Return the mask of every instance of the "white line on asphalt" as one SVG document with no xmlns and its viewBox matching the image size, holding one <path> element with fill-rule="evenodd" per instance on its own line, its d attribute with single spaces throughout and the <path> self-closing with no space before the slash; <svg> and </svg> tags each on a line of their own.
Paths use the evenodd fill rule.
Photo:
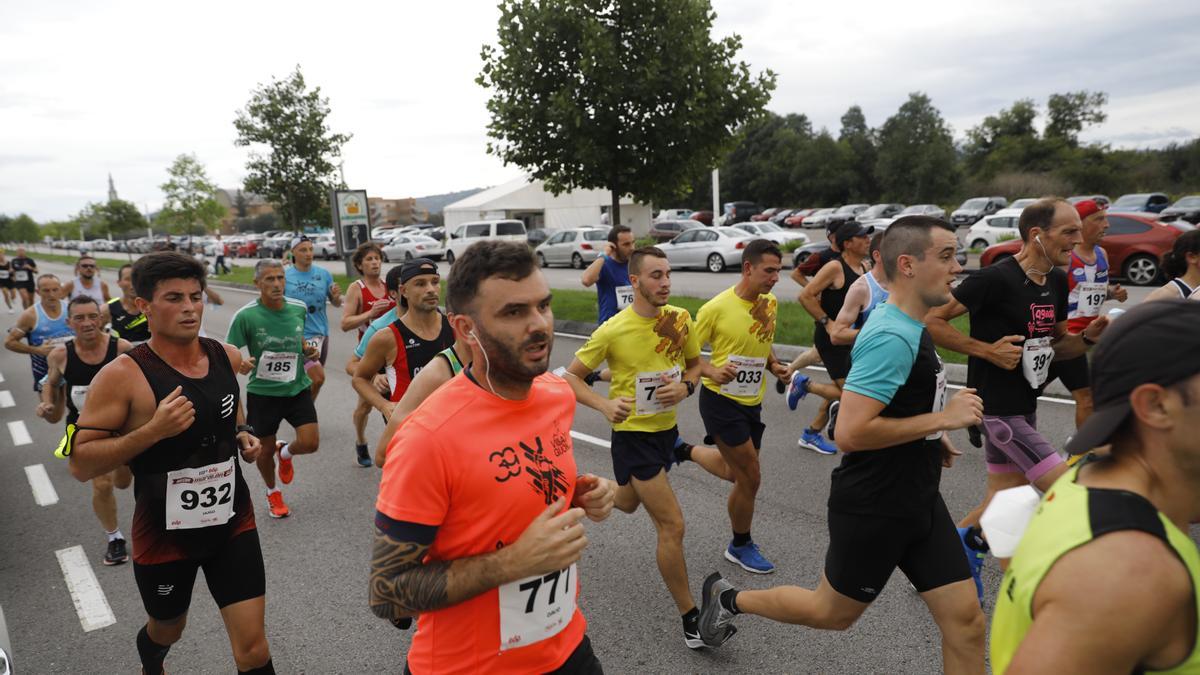
<svg viewBox="0 0 1200 675">
<path fill-rule="evenodd" d="M 2 383 L 5 381 L 4 376 L 2 372 L 0 372 L 0 383 Z"/>
<path fill-rule="evenodd" d="M 43 464 L 25 466 L 25 471 L 36 503 L 40 506 L 48 506 L 56 503 L 60 500 Z"/>
<path fill-rule="evenodd" d="M 115 617 L 82 547 L 78 545 L 56 551 L 57 557 L 82 626 L 85 633 L 117 623 Z"/>
<path fill-rule="evenodd" d="M 569 434 L 574 438 L 598 446 L 605 449 L 610 449 L 611 445 L 609 441 L 606 441 L 600 438 L 572 430 Z"/>
<path fill-rule="evenodd" d="M 14 446 L 24 445 L 32 443 L 32 439 L 23 421 L 18 420 L 8 422 L 8 429 L 13 441 Z"/>
<path fill-rule="evenodd" d="M 14 407 L 15 403 L 11 392 L 7 390 L 0 390 L 0 408 L 7 408 Z"/>
</svg>

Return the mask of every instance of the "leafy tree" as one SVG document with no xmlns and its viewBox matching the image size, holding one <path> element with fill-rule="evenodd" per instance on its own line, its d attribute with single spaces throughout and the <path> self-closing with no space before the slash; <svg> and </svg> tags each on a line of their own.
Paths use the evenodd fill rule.
<svg viewBox="0 0 1200 675">
<path fill-rule="evenodd" d="M 754 78 L 745 62 L 734 61 L 742 42 L 737 35 L 714 41 L 710 34 L 715 16 L 708 0 L 557 0 L 501 0 L 498 45 L 482 48 L 483 68 L 476 82 L 491 91 L 488 152 L 531 173 L 555 193 L 581 188 L 611 190 L 613 222 L 619 222 L 619 197 L 628 193 L 639 201 L 667 203 L 683 195 L 691 183 L 708 174 L 733 144 L 733 130 L 760 114 L 776 82 L 770 70 Z"/>
<path fill-rule="evenodd" d="M 9 242 L 14 240 L 9 231 L 9 227 L 13 219 L 9 216 L 5 214 L 0 214 L 0 242 Z"/>
<path fill-rule="evenodd" d="M 216 230 L 227 211 L 215 199 L 216 188 L 208 178 L 204 167 L 194 155 L 180 154 L 168 169 L 169 180 L 160 186 L 165 196 L 163 207 L 156 220 L 174 232 L 200 234 Z"/>
<path fill-rule="evenodd" d="M 330 110 L 327 98 L 321 97 L 319 87 L 308 89 L 298 65 L 294 72 L 285 79 L 258 86 L 244 109 L 238 112 L 234 124 L 238 134 L 235 145 L 241 147 L 266 147 L 265 154 L 252 150 L 247 163 L 246 190 L 260 194 L 275 205 L 285 225 L 295 232 L 306 222 L 315 222 L 323 207 L 328 208 L 329 189 L 337 183 L 335 159 L 341 156 L 341 148 L 353 136 L 331 132 L 326 123 Z"/>
<path fill-rule="evenodd" d="M 34 242 L 41 241 L 42 237 L 37 224 L 31 217 L 26 214 L 22 213 L 8 223 L 6 229 L 6 233 L 10 241 L 17 242 Z"/>
<path fill-rule="evenodd" d="M 1037 107 L 1032 99 L 1020 99 L 1007 109 L 1003 109 L 996 114 L 985 117 L 981 123 L 967 131 L 967 140 L 964 146 L 964 161 L 966 170 L 973 175 L 992 176 L 1006 169 L 1025 170 L 1031 158 L 1037 154 L 1036 146 L 1041 143 L 1034 123 L 1038 114 Z"/>
<path fill-rule="evenodd" d="M 852 173 L 849 189 L 849 198 L 873 200 L 879 195 L 878 181 L 875 174 L 878 157 L 877 139 L 874 130 L 870 129 L 860 106 L 853 104 L 840 119 L 842 125 L 838 140 L 849 163 L 849 168 Z"/>
<path fill-rule="evenodd" d="M 1047 105 L 1047 124 L 1045 130 L 1045 137 L 1062 139 L 1071 146 L 1077 145 L 1079 132 L 1090 126 L 1102 123 L 1108 118 L 1103 109 L 1108 100 L 1107 94 L 1103 92 L 1091 92 L 1084 90 L 1062 94 L 1053 94 L 1049 97 Z"/>
<path fill-rule="evenodd" d="M 240 188 L 237 192 L 234 203 L 235 213 L 238 218 L 243 218 L 247 216 L 248 212 L 248 201 Z"/>
<path fill-rule="evenodd" d="M 954 195 L 959 179 L 956 151 L 950 129 L 927 95 L 913 92 L 895 114 L 887 119 L 880 129 L 878 175 L 888 198 L 907 203 L 936 202 Z"/>
</svg>

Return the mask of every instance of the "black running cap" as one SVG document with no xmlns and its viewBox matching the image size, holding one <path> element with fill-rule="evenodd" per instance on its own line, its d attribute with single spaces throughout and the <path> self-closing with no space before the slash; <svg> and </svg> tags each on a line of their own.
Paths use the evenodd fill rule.
<svg viewBox="0 0 1200 675">
<path fill-rule="evenodd" d="M 414 277 L 429 274 L 439 274 L 438 268 L 435 262 L 427 258 L 416 258 L 405 262 L 401 265 L 400 280 L 401 284 L 406 283 Z"/>
<path fill-rule="evenodd" d="M 865 226 L 855 221 L 850 221 L 840 225 L 837 229 L 835 235 L 835 240 L 839 247 L 851 238 L 861 236 L 870 236 L 874 234 L 875 230 L 874 226 Z"/>
<path fill-rule="evenodd" d="M 1067 444 L 1066 449 L 1070 454 L 1082 454 L 1111 442 L 1112 436 L 1130 415 L 1129 395 L 1138 386 L 1149 383 L 1170 386 L 1200 373 L 1200 346 L 1195 338 L 1200 324 L 1200 302 L 1180 299 L 1171 299 L 1141 304 L 1121 315 L 1105 330 L 1093 354 L 1090 371 L 1094 406 L 1093 413 Z"/>
</svg>

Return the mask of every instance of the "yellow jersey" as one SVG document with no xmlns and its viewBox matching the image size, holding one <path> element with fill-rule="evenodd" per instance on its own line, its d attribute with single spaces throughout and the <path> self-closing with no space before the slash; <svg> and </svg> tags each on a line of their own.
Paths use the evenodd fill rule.
<svg viewBox="0 0 1200 675">
<path fill-rule="evenodd" d="M 700 308 L 696 322 L 699 343 L 712 345 L 711 364 L 719 369 L 731 361 L 737 364 L 738 371 L 734 380 L 722 386 L 706 377 L 702 379 L 703 386 L 716 393 L 747 406 L 759 405 L 763 398 L 766 380 L 771 374 L 767 367 L 776 330 L 777 300 L 773 294 L 762 294 L 753 302 L 744 300 L 736 294 L 734 286 L 714 297 Z"/>
</svg>

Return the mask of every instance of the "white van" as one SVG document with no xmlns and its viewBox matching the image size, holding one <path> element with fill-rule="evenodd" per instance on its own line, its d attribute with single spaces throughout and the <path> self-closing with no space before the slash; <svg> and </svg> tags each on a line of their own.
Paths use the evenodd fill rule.
<svg viewBox="0 0 1200 675">
<path fill-rule="evenodd" d="M 489 240 L 497 240 L 521 242 L 527 242 L 527 233 L 524 223 L 519 220 L 497 220 L 493 221 L 478 221 L 463 223 L 450 231 L 445 242 L 445 255 L 447 263 L 451 263 L 470 246 L 478 241 Z"/>
</svg>

